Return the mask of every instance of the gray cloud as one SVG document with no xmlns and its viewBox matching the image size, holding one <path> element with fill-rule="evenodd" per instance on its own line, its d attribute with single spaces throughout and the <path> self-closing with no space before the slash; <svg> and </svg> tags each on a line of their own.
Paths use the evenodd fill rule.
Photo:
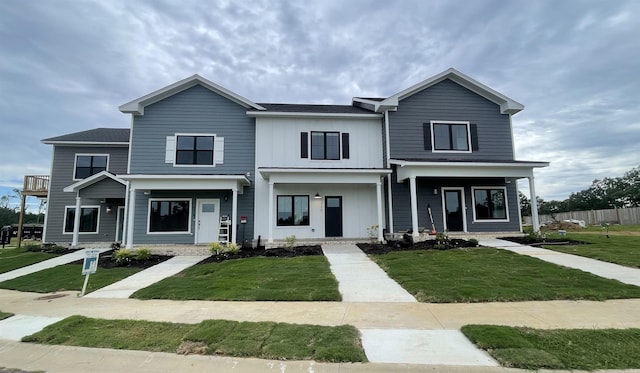
<svg viewBox="0 0 640 373">
<path fill-rule="evenodd" d="M 0 2 L 0 110 L 2 162 L 0 166 L 0 186 L 19 186 L 24 173 L 48 174 L 52 150 L 38 141 L 43 138 L 101 126 L 127 127 L 130 119 L 117 111 L 118 105 L 193 74 L 198 73 L 252 100 L 269 102 L 348 103 L 353 95 L 388 96 L 452 66 L 522 103 L 527 108 L 512 118 L 518 159 L 552 161 L 551 167 L 537 171 L 537 193 L 546 199 L 560 199 L 589 186 L 593 179 L 619 175 L 639 164 L 637 142 L 640 137 L 640 50 L 638 46 L 640 3 L 631 0 L 611 2 L 587 1 L 560 2 L 556 1 L 335 1 L 309 2 L 257 0 L 250 2 L 222 1 L 8 1 Z"/>
</svg>

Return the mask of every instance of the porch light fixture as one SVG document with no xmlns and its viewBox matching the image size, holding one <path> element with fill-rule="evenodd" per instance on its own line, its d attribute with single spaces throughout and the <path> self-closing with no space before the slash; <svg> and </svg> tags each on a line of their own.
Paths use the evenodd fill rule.
<svg viewBox="0 0 640 373">
<path fill-rule="evenodd" d="M 109 204 L 106 208 L 106 213 L 111 213 L 112 209 L 112 208 Z"/>
<path fill-rule="evenodd" d="M 435 188 L 433 190 L 433 195 L 438 195 L 438 190 L 439 189 Z"/>
<path fill-rule="evenodd" d="M 320 199 L 322 197 L 318 194 L 320 193 L 315 193 L 317 194 L 313 197 L 316 199 Z"/>
</svg>

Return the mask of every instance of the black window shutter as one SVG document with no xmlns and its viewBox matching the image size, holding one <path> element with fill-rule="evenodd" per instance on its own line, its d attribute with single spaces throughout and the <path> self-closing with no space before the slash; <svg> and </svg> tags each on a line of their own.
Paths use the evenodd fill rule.
<svg viewBox="0 0 640 373">
<path fill-rule="evenodd" d="M 478 140 L 477 125 L 476 123 L 472 123 L 470 124 L 471 136 L 471 140 L 472 150 L 474 151 L 478 151 L 479 149 Z"/>
<path fill-rule="evenodd" d="M 342 158 L 345 159 L 349 159 L 350 154 L 349 143 L 349 133 L 342 133 Z"/>
<path fill-rule="evenodd" d="M 431 141 L 431 127 L 430 123 L 423 123 L 423 131 L 424 145 L 424 149 L 427 150 L 431 151 L 432 150 Z"/>
<path fill-rule="evenodd" d="M 308 158 L 308 133 L 306 132 L 301 132 L 300 141 L 300 150 L 301 158 Z"/>
</svg>

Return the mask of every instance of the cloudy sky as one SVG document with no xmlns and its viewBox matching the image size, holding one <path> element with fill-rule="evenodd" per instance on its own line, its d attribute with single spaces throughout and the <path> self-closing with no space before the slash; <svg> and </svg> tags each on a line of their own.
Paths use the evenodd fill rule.
<svg viewBox="0 0 640 373">
<path fill-rule="evenodd" d="M 570 193 L 586 189 L 594 179 L 623 174 L 640 163 L 640 1 L 543 1 L 475 0 L 357 1 L 347 0 L 295 1 L 258 0 L 244 1 L 117 1 L 1 0 L 0 13 L 0 195 L 21 184 L 24 174 L 49 174 L 52 147 L 40 143 L 40 139 L 98 127 L 128 127 L 130 117 L 117 111 L 117 106 L 196 73 L 254 101 L 264 102 L 349 104 L 352 96 L 389 96 L 452 66 L 525 105 L 525 110 L 512 117 L 517 159 L 552 162 L 549 168 L 536 170 L 537 194 L 546 200 L 567 198 Z"/>
</svg>

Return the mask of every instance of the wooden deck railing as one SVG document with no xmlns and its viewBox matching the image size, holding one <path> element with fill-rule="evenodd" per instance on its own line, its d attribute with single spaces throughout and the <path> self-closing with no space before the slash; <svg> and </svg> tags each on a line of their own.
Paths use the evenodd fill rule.
<svg viewBox="0 0 640 373">
<path fill-rule="evenodd" d="M 24 183 L 22 193 L 25 195 L 44 197 L 46 197 L 48 193 L 49 179 L 49 175 L 25 175 L 24 179 Z"/>
</svg>

